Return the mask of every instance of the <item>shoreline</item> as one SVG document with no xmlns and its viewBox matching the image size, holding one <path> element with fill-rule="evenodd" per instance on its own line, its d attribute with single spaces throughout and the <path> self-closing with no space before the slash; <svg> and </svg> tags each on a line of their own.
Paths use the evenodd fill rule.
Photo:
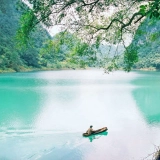
<svg viewBox="0 0 160 160">
<path fill-rule="evenodd" d="M 16 71 L 11 69 L 5 70 L 1 70 L 0 68 L 0 74 L 11 73 L 18 73 L 27 72 L 25 73 L 30 72 L 45 71 L 54 71 L 69 70 L 88 70 L 92 68 L 87 68 L 89 67 L 85 68 L 58 68 L 60 69 L 56 68 L 31 68 L 23 69 L 19 71 Z M 95 69 L 97 69 L 96 67 Z"/>
<path fill-rule="evenodd" d="M 0 74 L 11 73 L 18 73 L 27 72 L 25 73 L 30 72 L 45 71 L 54 71 L 69 70 L 83 70 L 98 69 L 104 69 L 102 68 L 87 67 L 85 68 L 29 68 L 23 69 L 19 71 L 16 71 L 12 69 L 2 70 L 0 68 Z M 143 68 L 139 69 L 133 69 L 129 72 L 136 71 L 151 71 L 155 72 L 160 71 L 160 70 L 158 70 L 154 68 Z M 126 72 L 122 69 L 120 69 L 118 70 L 115 71 L 123 71 Z M 113 72 L 114 72 L 114 71 L 110 71 Z"/>
</svg>

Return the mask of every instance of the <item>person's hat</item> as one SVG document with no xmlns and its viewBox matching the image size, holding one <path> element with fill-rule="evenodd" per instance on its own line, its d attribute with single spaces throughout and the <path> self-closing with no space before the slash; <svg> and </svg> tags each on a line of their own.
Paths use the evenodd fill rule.
<svg viewBox="0 0 160 160">
<path fill-rule="evenodd" d="M 92 126 L 91 124 L 90 128 L 94 127 Z"/>
</svg>

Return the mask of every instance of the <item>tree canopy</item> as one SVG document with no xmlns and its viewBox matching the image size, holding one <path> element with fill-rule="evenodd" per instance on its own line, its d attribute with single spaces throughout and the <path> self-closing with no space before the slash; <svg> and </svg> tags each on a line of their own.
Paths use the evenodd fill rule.
<svg viewBox="0 0 160 160">
<path fill-rule="evenodd" d="M 128 51 L 126 47 L 127 38 L 129 34 L 133 36 L 139 25 L 143 20 L 147 17 L 154 19 L 160 19 L 160 0 L 42 0 L 26 0 L 29 7 L 26 11 L 21 18 L 21 27 L 17 33 L 22 37 L 28 38 L 31 31 L 35 28 L 37 24 L 41 23 L 47 27 L 52 27 L 50 26 L 56 25 L 60 26 L 63 31 L 67 30 L 72 33 L 75 33 L 85 42 L 92 45 L 98 46 L 103 43 L 112 44 L 123 44 L 126 49 L 124 59 L 125 66 L 125 70 L 129 71 L 135 62 L 137 62 L 137 54 L 135 50 L 133 54 Z"/>
</svg>

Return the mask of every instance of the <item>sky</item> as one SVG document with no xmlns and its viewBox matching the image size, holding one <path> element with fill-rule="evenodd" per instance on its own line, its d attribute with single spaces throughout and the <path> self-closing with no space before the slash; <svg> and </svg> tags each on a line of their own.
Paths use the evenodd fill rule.
<svg viewBox="0 0 160 160">
<path fill-rule="evenodd" d="M 53 36 L 60 32 L 61 31 L 59 26 L 54 26 L 50 27 L 49 29 L 47 29 L 50 35 Z"/>
</svg>

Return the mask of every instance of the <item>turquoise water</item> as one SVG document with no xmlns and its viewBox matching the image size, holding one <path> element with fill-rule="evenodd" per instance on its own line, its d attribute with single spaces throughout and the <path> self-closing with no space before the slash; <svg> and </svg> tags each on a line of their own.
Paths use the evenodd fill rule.
<svg viewBox="0 0 160 160">
<path fill-rule="evenodd" d="M 128 160 L 139 160 L 146 157 L 155 150 L 155 146 L 160 144 L 160 80 L 160 72 L 130 72 L 132 73 L 117 72 L 106 74 L 101 70 L 68 70 L 64 71 L 50 71 L 38 72 L 22 73 L 0 74 L 0 160 L 22 160 L 29 159 L 33 160 L 37 159 L 46 160 L 115 160 L 119 159 Z M 86 138 L 82 137 L 82 133 L 86 131 L 91 124 L 95 130 L 106 126 L 109 128 L 108 132 Z"/>
</svg>

